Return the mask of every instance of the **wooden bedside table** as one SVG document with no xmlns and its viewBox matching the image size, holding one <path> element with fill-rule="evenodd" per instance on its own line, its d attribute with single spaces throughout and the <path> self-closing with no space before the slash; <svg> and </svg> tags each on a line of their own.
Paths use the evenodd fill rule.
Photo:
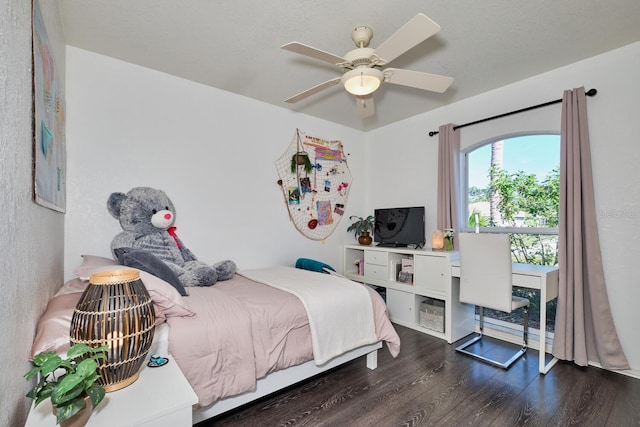
<svg viewBox="0 0 640 427">
<path fill-rule="evenodd" d="M 192 405 L 198 402 L 197 397 L 179 368 L 171 356 L 169 361 L 166 365 L 155 368 L 150 368 L 145 365 L 140 369 L 140 376 L 136 382 L 120 390 L 106 394 L 105 398 L 93 412 L 86 426 L 91 427 L 138 427 L 146 426 L 161 427 L 192 426 Z M 50 400 L 43 402 L 36 408 L 31 408 L 25 427 L 51 427 L 56 425 L 51 406 Z"/>
</svg>

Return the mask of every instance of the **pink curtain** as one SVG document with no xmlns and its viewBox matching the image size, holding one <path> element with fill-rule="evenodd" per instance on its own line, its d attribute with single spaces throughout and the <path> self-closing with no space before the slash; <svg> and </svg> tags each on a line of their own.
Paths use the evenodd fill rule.
<svg viewBox="0 0 640 427">
<path fill-rule="evenodd" d="M 456 235 L 459 229 L 458 193 L 460 188 L 460 132 L 454 130 L 453 124 L 439 126 L 438 171 L 437 206 L 437 229 L 442 230 L 447 228 L 454 229 Z M 454 237 L 454 249 L 457 245 L 456 240 Z"/>
<path fill-rule="evenodd" d="M 552 354 L 560 359 L 572 361 L 581 366 L 587 366 L 589 361 L 597 362 L 605 369 L 629 369 L 629 365 L 619 342 L 609 305 L 602 263 L 597 227 L 587 117 L 585 91 L 582 87 L 564 92 L 562 106 L 560 174 L 559 239 L 559 257 L 560 279 L 555 331 Z"/>
</svg>

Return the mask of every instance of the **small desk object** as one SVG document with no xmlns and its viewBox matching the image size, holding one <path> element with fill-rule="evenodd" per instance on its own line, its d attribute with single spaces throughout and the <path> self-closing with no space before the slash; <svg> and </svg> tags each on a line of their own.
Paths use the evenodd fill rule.
<svg viewBox="0 0 640 427">
<path fill-rule="evenodd" d="M 540 295 L 541 305 L 540 309 L 539 358 L 539 372 L 545 374 L 557 363 L 558 359 L 554 357 L 546 364 L 546 302 L 550 301 L 558 297 L 559 277 L 559 272 L 558 267 L 554 267 L 519 263 L 513 263 L 512 271 L 513 283 L 513 287 L 518 287 L 532 289 L 540 291 Z M 460 278 L 460 264 L 459 260 L 451 261 L 451 277 Z"/>
</svg>

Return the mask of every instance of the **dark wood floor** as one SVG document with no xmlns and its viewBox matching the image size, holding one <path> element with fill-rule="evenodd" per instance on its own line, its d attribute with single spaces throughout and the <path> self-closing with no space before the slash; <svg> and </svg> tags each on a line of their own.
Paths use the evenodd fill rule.
<svg viewBox="0 0 640 427">
<path fill-rule="evenodd" d="M 546 376 L 538 373 L 538 352 L 532 349 L 506 372 L 455 352 L 453 345 L 401 326 L 395 326 L 402 340 L 401 354 L 393 360 L 385 347 L 379 351 L 378 368 L 372 371 L 366 368 L 364 359 L 355 360 L 328 373 L 311 379 L 228 414 L 200 423 L 197 427 L 212 426 L 471 426 L 640 426 L 640 380 L 593 367 L 582 368 L 570 363 L 558 363 Z"/>
</svg>

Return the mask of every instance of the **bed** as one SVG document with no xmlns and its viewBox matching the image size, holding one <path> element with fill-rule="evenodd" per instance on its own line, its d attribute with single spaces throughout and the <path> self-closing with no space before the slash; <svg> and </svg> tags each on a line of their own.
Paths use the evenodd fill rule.
<svg viewBox="0 0 640 427">
<path fill-rule="evenodd" d="M 208 287 L 186 289 L 190 295 L 183 297 L 168 283 L 144 271 L 139 273 L 154 301 L 158 322 L 157 340 L 168 340 L 159 347 L 166 348 L 180 368 L 198 397 L 198 404 L 194 406 L 193 423 L 205 420 L 356 358 L 366 356 L 368 368 L 376 369 L 376 352 L 385 343 L 394 358 L 399 352 L 400 340 L 388 318 L 384 302 L 378 294 L 368 287 L 337 276 L 286 267 L 240 271 L 233 279 Z M 39 324 L 32 354 L 53 349 L 62 353 L 68 345 L 68 321 L 90 275 L 95 272 L 124 267 L 109 259 L 93 256 L 84 256 L 82 265 L 76 270 L 77 278 L 66 283 L 51 301 Z M 361 307 L 357 310 L 344 308 Z"/>
</svg>

